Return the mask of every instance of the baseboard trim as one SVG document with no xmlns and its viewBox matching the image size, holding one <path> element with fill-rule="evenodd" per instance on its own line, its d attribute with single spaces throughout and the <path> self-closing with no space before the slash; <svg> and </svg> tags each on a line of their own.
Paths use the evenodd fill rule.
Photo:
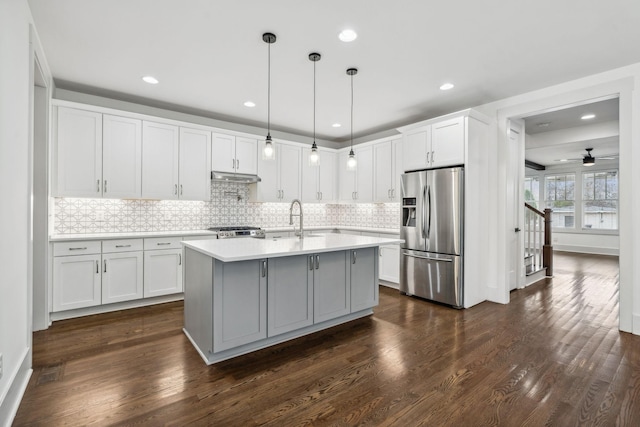
<svg viewBox="0 0 640 427">
<path fill-rule="evenodd" d="M 31 363 L 29 356 L 30 353 L 27 347 L 23 353 L 21 363 L 13 373 L 9 382 L 10 386 L 6 393 L 0 400 L 0 425 L 7 427 L 11 426 L 27 387 L 30 378 L 32 374 Z"/>
<path fill-rule="evenodd" d="M 581 253 L 601 255 L 606 255 L 619 256 L 619 248 L 610 248 L 594 247 L 574 245 L 554 245 L 553 247 L 554 251 L 573 252 L 577 253 Z"/>
<path fill-rule="evenodd" d="M 170 294 L 170 295 L 139 299 L 123 302 L 96 306 L 78 309 L 59 312 L 54 312 L 50 314 L 50 322 L 92 315 L 135 308 L 170 302 L 178 301 L 184 299 L 184 293 L 178 294 Z"/>
</svg>

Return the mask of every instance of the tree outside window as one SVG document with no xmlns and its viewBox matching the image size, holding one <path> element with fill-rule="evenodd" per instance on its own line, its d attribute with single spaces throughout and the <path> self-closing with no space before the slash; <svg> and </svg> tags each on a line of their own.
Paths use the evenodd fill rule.
<svg viewBox="0 0 640 427">
<path fill-rule="evenodd" d="M 554 228 L 575 228 L 575 173 L 570 174 L 552 175 L 545 177 L 545 206 L 553 210 L 552 217 L 552 224 Z"/>
<path fill-rule="evenodd" d="M 583 229 L 593 229 L 614 230 L 618 229 L 618 170 L 611 170 L 609 171 L 596 171 L 582 174 L 583 186 L 582 202 L 583 212 L 582 216 L 583 221 L 582 225 Z"/>
</svg>

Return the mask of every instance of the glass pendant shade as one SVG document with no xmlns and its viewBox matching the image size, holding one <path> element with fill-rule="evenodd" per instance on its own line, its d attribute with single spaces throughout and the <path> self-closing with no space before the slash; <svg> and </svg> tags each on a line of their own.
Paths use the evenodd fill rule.
<svg viewBox="0 0 640 427">
<path fill-rule="evenodd" d="M 274 148 L 272 139 L 270 135 L 267 135 L 266 139 L 265 140 L 265 144 L 263 150 L 263 154 L 262 156 L 263 160 L 274 160 L 275 158 L 275 150 Z"/>
<path fill-rule="evenodd" d="M 348 157 L 346 166 L 348 171 L 355 171 L 357 168 L 357 160 L 356 160 L 354 151 L 351 149 Z"/>
<path fill-rule="evenodd" d="M 320 158 L 317 146 L 314 140 L 308 159 L 308 162 L 309 166 L 318 166 L 320 163 Z"/>
</svg>

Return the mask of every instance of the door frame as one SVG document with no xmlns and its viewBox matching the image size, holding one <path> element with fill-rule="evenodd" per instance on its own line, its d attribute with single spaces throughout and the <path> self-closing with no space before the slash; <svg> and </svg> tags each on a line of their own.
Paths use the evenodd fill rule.
<svg viewBox="0 0 640 427">
<path fill-rule="evenodd" d="M 506 217 L 511 229 L 511 239 L 515 239 L 515 246 L 510 240 L 509 280 L 509 290 L 520 289 L 525 286 L 524 273 L 524 242 L 523 233 L 515 230 L 524 230 L 524 224 L 523 194 L 524 178 L 525 146 L 525 125 L 523 119 L 509 118 L 507 126 L 507 136 L 509 153 L 508 157 L 510 160 L 508 166 L 507 190 L 505 194 L 507 199 L 507 212 Z M 511 161 L 515 156 L 516 162 Z M 511 286 L 514 281 L 516 286 Z"/>
</svg>

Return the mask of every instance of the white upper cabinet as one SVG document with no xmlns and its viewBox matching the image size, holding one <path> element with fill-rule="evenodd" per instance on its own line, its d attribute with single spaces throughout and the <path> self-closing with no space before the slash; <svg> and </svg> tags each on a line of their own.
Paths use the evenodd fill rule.
<svg viewBox="0 0 640 427">
<path fill-rule="evenodd" d="M 262 181 L 250 187 L 250 197 L 252 201 L 265 202 L 289 202 L 294 199 L 301 197 L 301 155 L 302 149 L 298 146 L 274 142 L 275 160 L 269 160 L 259 159 L 257 172 Z"/>
<path fill-rule="evenodd" d="M 354 150 L 357 163 L 356 171 L 347 171 L 346 168 L 349 150 L 344 150 L 340 152 L 338 165 L 339 175 L 339 196 L 341 201 L 348 201 L 365 203 L 369 203 L 373 202 L 373 175 L 374 171 L 373 156 L 373 146 L 355 147 Z"/>
<path fill-rule="evenodd" d="M 102 192 L 103 197 L 118 198 L 140 198 L 142 194 L 142 121 L 118 116 L 103 115 L 103 145 L 102 150 L 103 160 L 103 168 L 102 175 L 103 179 Z"/>
<path fill-rule="evenodd" d="M 255 139 L 223 134 L 214 133 L 212 137 L 212 168 L 214 171 L 221 172 L 249 174 L 257 174 L 257 140 Z"/>
<path fill-rule="evenodd" d="M 407 171 L 464 164 L 465 146 L 465 125 L 466 115 L 435 122 L 404 132 L 404 143 L 403 150 L 404 154 L 403 169 Z"/>
<path fill-rule="evenodd" d="M 143 126 L 143 161 L 142 165 L 143 175 L 143 182 L 142 197 L 153 199 L 178 199 L 178 187 L 179 171 L 178 167 L 179 145 L 179 128 L 176 126 L 144 121 Z"/>
<path fill-rule="evenodd" d="M 374 155 L 374 202 L 381 203 L 399 201 L 399 187 L 400 177 L 403 172 L 402 167 L 402 147 L 401 140 L 396 140 L 392 141 L 387 141 L 373 145 Z"/>
<path fill-rule="evenodd" d="M 210 179 L 211 165 L 211 133 L 208 131 L 198 130 L 180 127 L 179 156 L 179 198 L 185 200 L 210 200 L 210 187 L 211 183 Z"/>
<path fill-rule="evenodd" d="M 335 184 L 337 180 L 336 167 L 336 156 L 335 152 L 322 149 L 318 150 L 319 157 L 320 161 L 318 165 L 309 165 L 308 158 L 312 149 L 305 147 L 302 150 L 302 162 L 301 166 L 302 172 L 302 186 L 301 190 L 303 202 L 332 202 L 335 198 Z"/>
<path fill-rule="evenodd" d="M 53 173 L 54 181 L 52 191 L 54 196 L 79 197 L 101 197 L 102 193 L 102 114 L 78 109 L 63 107 L 57 107 L 56 132 L 54 140 L 55 146 L 53 156 Z"/>
</svg>

